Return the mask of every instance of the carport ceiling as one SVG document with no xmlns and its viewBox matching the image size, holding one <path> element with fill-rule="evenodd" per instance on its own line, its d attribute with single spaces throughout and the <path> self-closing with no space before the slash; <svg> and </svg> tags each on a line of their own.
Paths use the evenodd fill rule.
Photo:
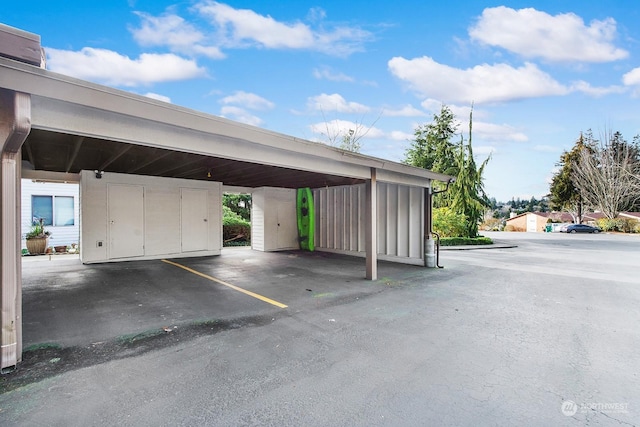
<svg viewBox="0 0 640 427">
<path fill-rule="evenodd" d="M 363 182 L 357 179 L 297 170 L 223 158 L 163 149 L 53 132 L 33 128 L 23 146 L 22 155 L 23 160 L 27 161 L 37 170 L 70 173 L 78 173 L 82 170 L 96 170 L 109 172 L 200 180 L 217 181 L 229 186 L 252 187 L 269 186 L 273 187 L 292 188 L 307 187 L 316 188 L 328 186 L 351 185 Z"/>
</svg>

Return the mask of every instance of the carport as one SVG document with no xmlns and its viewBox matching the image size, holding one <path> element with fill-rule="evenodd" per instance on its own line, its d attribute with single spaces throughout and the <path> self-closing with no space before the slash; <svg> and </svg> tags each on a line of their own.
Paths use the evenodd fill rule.
<svg viewBox="0 0 640 427">
<path fill-rule="evenodd" d="M 256 192 L 266 200 L 274 200 L 273 194 L 291 194 L 294 188 L 307 187 L 313 188 L 319 222 L 316 232 L 319 250 L 357 254 L 366 257 L 366 278 L 376 280 L 378 255 L 395 261 L 415 263 L 424 261 L 431 213 L 429 199 L 432 180 L 448 181 L 451 177 L 389 161 L 344 151 L 320 144 L 250 126 L 51 72 L 19 58 L 20 52 L 5 53 L 0 59 L 0 139 L 2 158 L 0 169 L 2 234 L 0 244 L 2 301 L 0 369 L 16 365 L 21 359 L 22 346 L 21 329 L 20 178 L 80 182 L 81 189 L 81 248 L 85 262 L 162 258 L 167 253 L 146 251 L 141 258 L 136 254 L 109 259 L 95 255 L 109 244 L 106 228 L 109 217 L 93 221 L 108 206 L 107 184 L 134 185 L 152 193 L 174 185 L 178 193 L 160 194 L 155 200 L 157 207 L 190 190 L 201 189 L 211 196 L 208 202 L 214 205 L 224 186 Z M 183 256 L 215 255 L 221 248 L 221 217 L 212 216 L 215 223 L 208 225 L 207 246 L 197 250 L 168 254 Z M 13 29 L 9 35 L 39 42 L 39 36 Z M 265 232 L 271 231 L 265 219 Z M 0 49 L 8 44 L 0 42 Z M 6 27 L 0 34 L 6 36 Z"/>
</svg>

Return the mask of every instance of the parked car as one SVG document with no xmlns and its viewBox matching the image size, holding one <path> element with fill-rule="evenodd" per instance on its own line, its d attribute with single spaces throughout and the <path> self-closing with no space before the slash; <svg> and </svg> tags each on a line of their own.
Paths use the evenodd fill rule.
<svg viewBox="0 0 640 427">
<path fill-rule="evenodd" d="M 568 226 L 567 226 L 565 231 L 563 232 L 570 233 L 598 233 L 602 231 L 602 229 L 588 225 L 584 224 L 572 224 Z"/>
<path fill-rule="evenodd" d="M 573 223 L 562 223 L 560 224 L 554 224 L 554 228 L 553 229 L 554 231 L 565 232 L 567 231 L 567 227 L 571 225 L 573 225 Z"/>
</svg>

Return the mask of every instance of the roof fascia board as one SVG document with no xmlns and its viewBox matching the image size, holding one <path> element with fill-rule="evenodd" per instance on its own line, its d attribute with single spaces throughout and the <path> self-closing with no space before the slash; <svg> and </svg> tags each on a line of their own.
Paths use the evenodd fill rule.
<svg viewBox="0 0 640 427">
<path fill-rule="evenodd" d="M 195 130 L 207 134 L 247 141 L 253 144 L 290 152 L 299 156 L 313 157 L 331 160 L 347 165 L 354 165 L 358 168 L 373 168 L 395 172 L 399 174 L 443 181 L 450 180 L 449 176 L 369 156 L 342 150 L 319 143 L 309 141 L 233 121 L 142 96 L 73 78 L 8 59 L 0 58 L 0 87 L 5 87 L 30 93 L 36 96 L 89 107 L 103 111 L 161 123 L 172 126 Z M 285 167 L 298 166 L 297 162 L 290 166 Z M 359 172 L 356 177 L 362 177 Z"/>
<path fill-rule="evenodd" d="M 361 179 L 370 179 L 370 167 L 341 162 L 325 157 L 313 156 L 290 150 L 278 149 L 260 144 L 254 144 L 242 138 L 235 138 L 224 135 L 212 134 L 143 119 L 56 100 L 32 96 L 32 128 L 133 144 L 248 162 Z"/>
</svg>

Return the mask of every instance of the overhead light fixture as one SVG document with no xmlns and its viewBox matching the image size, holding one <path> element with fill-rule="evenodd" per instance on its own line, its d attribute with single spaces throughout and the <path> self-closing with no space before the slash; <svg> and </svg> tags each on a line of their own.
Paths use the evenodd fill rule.
<svg viewBox="0 0 640 427">
<path fill-rule="evenodd" d="M 209 169 L 207 173 L 207 177 L 210 178 L 211 178 L 212 174 L 211 176 L 211 170 Z"/>
</svg>

